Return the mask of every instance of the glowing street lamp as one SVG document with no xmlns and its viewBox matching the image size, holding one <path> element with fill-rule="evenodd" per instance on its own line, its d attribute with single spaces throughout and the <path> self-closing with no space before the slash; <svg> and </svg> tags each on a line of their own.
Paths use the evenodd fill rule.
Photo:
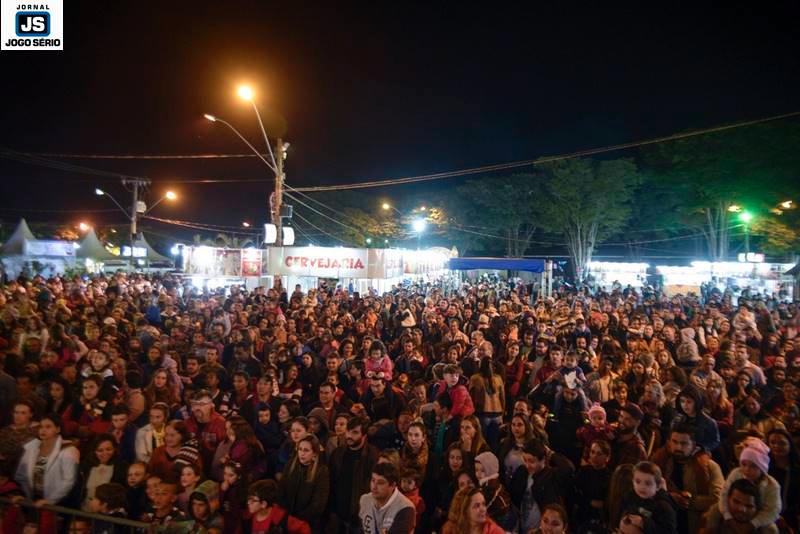
<svg viewBox="0 0 800 534">
<path fill-rule="evenodd" d="M 85 232 L 91 229 L 90 225 L 85 222 L 80 222 L 78 226 L 80 230 L 80 231 Z"/>
<path fill-rule="evenodd" d="M 252 225 L 249 222 L 245 221 L 243 223 L 242 221 L 242 226 L 246 228 L 248 228 Z"/>
<path fill-rule="evenodd" d="M 237 93 L 240 98 L 247 101 L 252 101 L 254 97 L 254 93 L 251 87 L 246 85 L 243 85 L 238 88 Z"/>
<path fill-rule="evenodd" d="M 780 203 L 780 207 L 784 209 L 791 209 L 795 207 L 793 201 L 791 200 L 787 200 Z"/>
<path fill-rule="evenodd" d="M 751 222 L 753 218 L 753 214 L 747 211 L 741 211 L 741 213 L 739 213 L 739 218 L 741 222 L 745 223 L 745 225 L 746 225 Z"/>
<path fill-rule="evenodd" d="M 103 196 L 105 193 L 102 189 L 98 188 L 95 189 L 95 194 L 99 196 Z"/>
<path fill-rule="evenodd" d="M 742 211 L 742 210 L 741 206 L 734 204 L 733 204 L 728 207 L 728 211 L 732 213 L 738 213 Z"/>
</svg>

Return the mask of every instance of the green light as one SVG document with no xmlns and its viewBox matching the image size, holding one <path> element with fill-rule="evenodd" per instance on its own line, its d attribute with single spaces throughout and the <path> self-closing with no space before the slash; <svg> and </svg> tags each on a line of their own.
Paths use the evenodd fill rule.
<svg viewBox="0 0 800 534">
<path fill-rule="evenodd" d="M 750 212 L 746 211 L 742 211 L 739 215 L 739 217 L 740 221 L 744 223 L 748 223 L 753 219 L 753 215 Z"/>
</svg>

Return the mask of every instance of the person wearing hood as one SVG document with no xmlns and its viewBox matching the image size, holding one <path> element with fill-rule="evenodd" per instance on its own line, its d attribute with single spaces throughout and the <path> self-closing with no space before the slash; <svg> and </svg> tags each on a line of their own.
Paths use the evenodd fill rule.
<svg viewBox="0 0 800 534">
<path fill-rule="evenodd" d="M 510 495 L 500 481 L 499 460 L 492 452 L 485 452 L 475 456 L 475 473 L 486 502 L 487 512 L 491 519 L 504 528 L 512 528 L 516 522 L 516 518 L 512 511 Z"/>
<path fill-rule="evenodd" d="M 696 366 L 701 360 L 697 343 L 695 340 L 696 333 L 693 327 L 687 327 L 680 329 L 681 341 L 677 348 L 677 356 L 678 364 L 683 367 L 692 368 Z"/>
<path fill-rule="evenodd" d="M 190 495 L 189 504 L 189 515 L 194 523 L 194 531 L 204 532 L 213 529 L 217 529 L 221 531 L 224 525 L 222 516 L 219 512 L 219 486 L 215 481 L 207 480 L 199 485 Z"/>
<path fill-rule="evenodd" d="M 707 452 L 711 453 L 719 446 L 720 442 L 719 432 L 716 421 L 703 412 L 703 408 L 705 396 L 701 390 L 693 384 L 689 384 L 682 389 L 678 397 L 677 408 L 678 413 L 673 420 L 672 425 L 684 424 L 694 428 L 694 437 L 696 445 Z"/>
</svg>

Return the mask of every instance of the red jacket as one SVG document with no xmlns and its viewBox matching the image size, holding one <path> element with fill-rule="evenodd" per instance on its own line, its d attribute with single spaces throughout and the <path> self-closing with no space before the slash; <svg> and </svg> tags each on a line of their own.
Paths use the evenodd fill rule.
<svg viewBox="0 0 800 534">
<path fill-rule="evenodd" d="M 273 504 L 272 509 L 265 523 L 258 524 L 255 517 L 252 518 L 252 534 L 266 534 L 274 527 L 279 527 L 288 511 L 275 504 Z M 288 534 L 311 534 L 311 529 L 308 523 L 289 514 L 286 524 L 286 530 Z"/>
<path fill-rule="evenodd" d="M 450 397 L 453 406 L 451 413 L 453 417 L 465 417 L 474 414 L 475 411 L 472 399 L 466 386 L 460 383 L 453 387 L 448 389 L 445 381 L 441 381 L 437 390 L 442 394 L 446 392 Z"/>
</svg>

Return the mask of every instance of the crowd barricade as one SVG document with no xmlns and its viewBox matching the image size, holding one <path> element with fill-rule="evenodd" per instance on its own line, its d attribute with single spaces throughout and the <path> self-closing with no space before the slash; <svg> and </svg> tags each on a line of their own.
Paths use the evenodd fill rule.
<svg viewBox="0 0 800 534">
<path fill-rule="evenodd" d="M 94 531 L 95 522 L 101 522 L 117 526 L 116 532 L 128 532 L 132 534 L 155 534 L 156 526 L 152 524 L 123 518 L 119 518 L 56 505 L 48 505 L 36 506 L 33 501 L 25 499 L 21 500 L 4 497 L 0 497 L 0 508 L 2 512 L 3 521 L 0 525 L 0 534 L 12 534 L 12 532 L 4 532 L 9 528 L 19 528 L 13 532 L 34 532 L 38 534 L 54 534 L 65 532 L 72 534 L 84 534 L 85 531 L 68 528 L 72 523 L 73 518 L 81 518 L 89 521 L 89 529 L 85 534 L 89 534 Z M 11 523 L 18 526 L 7 525 L 5 530 L 3 526 L 8 518 L 8 514 L 14 512 L 15 509 L 20 511 L 18 522 L 15 521 Z M 36 528 L 31 528 L 34 524 Z"/>
</svg>

